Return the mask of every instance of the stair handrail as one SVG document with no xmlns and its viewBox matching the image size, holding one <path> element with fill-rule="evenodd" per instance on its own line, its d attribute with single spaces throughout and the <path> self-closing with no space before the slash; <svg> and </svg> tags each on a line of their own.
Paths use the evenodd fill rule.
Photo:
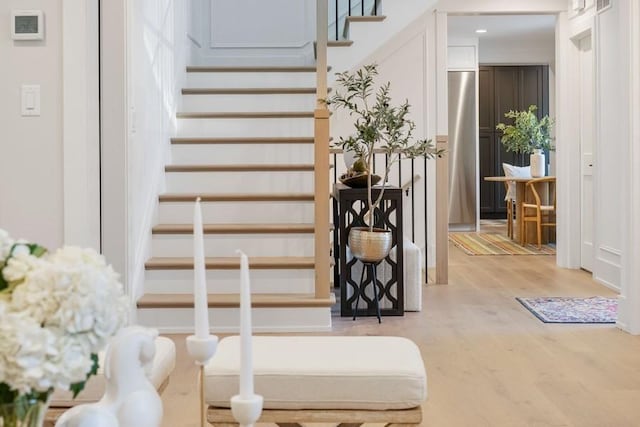
<svg viewBox="0 0 640 427">
<path fill-rule="evenodd" d="M 329 18 L 328 27 L 330 28 L 334 27 L 335 35 L 335 40 L 340 40 L 340 22 L 345 21 L 347 17 L 354 16 L 376 16 L 378 12 L 378 0 L 373 0 L 370 8 L 365 12 L 365 0 L 356 0 L 352 2 L 352 0 L 335 0 L 335 7 L 333 16 Z M 341 5 L 344 6 L 344 12 L 341 8 Z M 355 14 L 351 13 L 355 11 Z"/>
<path fill-rule="evenodd" d="M 314 246 L 315 274 L 315 298 L 329 298 L 330 292 L 330 267 L 331 257 L 330 253 L 329 182 L 329 132 L 329 109 L 324 101 L 327 97 L 327 77 L 328 9 L 328 0 L 316 0 L 316 44 L 317 48 L 316 69 L 316 96 L 317 102 L 314 114 L 314 219 L 315 226 L 314 231 L 315 242 Z"/>
</svg>

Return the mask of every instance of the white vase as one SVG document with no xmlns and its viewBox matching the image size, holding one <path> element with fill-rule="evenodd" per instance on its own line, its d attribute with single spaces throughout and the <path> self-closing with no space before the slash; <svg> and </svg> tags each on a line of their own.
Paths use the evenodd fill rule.
<svg viewBox="0 0 640 427">
<path fill-rule="evenodd" d="M 542 150 L 536 149 L 534 153 L 530 154 L 530 166 L 531 176 L 534 178 L 545 177 L 545 156 Z"/>
</svg>

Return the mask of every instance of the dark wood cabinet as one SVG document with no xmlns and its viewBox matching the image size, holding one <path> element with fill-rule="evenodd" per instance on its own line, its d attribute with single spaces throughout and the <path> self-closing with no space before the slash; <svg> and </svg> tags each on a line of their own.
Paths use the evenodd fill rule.
<svg viewBox="0 0 640 427">
<path fill-rule="evenodd" d="M 480 184 L 480 218 L 504 218 L 506 214 L 506 206 L 504 202 L 505 192 L 503 183 L 488 182 L 484 181 L 484 176 L 496 176 L 503 175 L 502 163 L 508 163 L 526 167 L 529 163 L 529 156 L 506 151 L 501 143 L 501 133 L 495 129 L 499 122 L 510 123 L 503 115 L 510 110 L 524 110 L 533 104 L 538 105 L 538 118 L 548 114 L 549 106 L 548 65 L 537 65 L 535 66 L 479 66 L 479 162 Z"/>
</svg>

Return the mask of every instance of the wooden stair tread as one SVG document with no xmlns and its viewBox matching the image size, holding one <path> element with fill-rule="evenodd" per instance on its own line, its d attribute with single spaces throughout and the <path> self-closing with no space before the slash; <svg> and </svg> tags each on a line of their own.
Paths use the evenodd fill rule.
<svg viewBox="0 0 640 427">
<path fill-rule="evenodd" d="M 268 172 L 289 171 L 293 172 L 314 171 L 314 164 L 230 164 L 228 165 L 168 165 L 164 168 L 166 172 Z"/>
<path fill-rule="evenodd" d="M 313 224 L 291 224 L 277 223 L 275 224 L 203 224 L 203 230 L 204 234 L 257 234 L 284 233 L 282 234 L 314 233 L 315 228 Z M 153 234 L 191 234 L 193 231 L 193 224 L 161 224 L 153 227 Z"/>
<path fill-rule="evenodd" d="M 311 294 L 252 294 L 252 307 L 256 308 L 317 307 L 329 307 L 335 304 L 335 296 L 331 295 L 327 298 L 318 298 Z M 193 295 L 189 293 L 183 294 L 145 294 L 137 301 L 137 308 L 193 308 L 194 304 L 193 299 Z M 213 308 L 238 308 L 240 303 L 240 298 L 239 294 L 208 294 L 208 307 Z"/>
<path fill-rule="evenodd" d="M 176 118 L 189 119 L 213 119 L 217 118 L 238 119 L 263 118 L 314 118 L 314 111 L 265 111 L 263 112 L 180 112 L 176 113 Z"/>
<path fill-rule="evenodd" d="M 315 268 L 315 262 L 313 257 L 249 257 L 249 264 L 251 269 L 311 269 Z M 145 263 L 146 270 L 189 270 L 193 269 L 193 257 L 153 257 Z M 207 257 L 205 260 L 205 265 L 207 269 L 220 270 L 234 270 L 240 268 L 240 257 Z"/>
<path fill-rule="evenodd" d="M 246 138 L 236 137 L 216 138 L 206 137 L 175 137 L 171 139 L 171 144 L 314 144 L 314 137 L 248 137 Z"/>
<path fill-rule="evenodd" d="M 182 88 L 182 95 L 257 95 L 280 94 L 316 94 L 316 87 L 283 87 L 269 88 L 261 87 L 259 88 Z"/>
<path fill-rule="evenodd" d="M 224 202 L 267 201 L 307 201 L 312 202 L 314 199 L 314 194 L 310 193 L 271 193 L 259 194 L 261 193 L 245 194 L 236 193 L 226 194 L 186 193 L 166 193 L 159 196 L 159 202 L 194 202 L 199 196 L 202 202 Z"/>
<path fill-rule="evenodd" d="M 186 66 L 186 72 L 289 72 L 293 73 L 306 72 L 314 72 L 315 74 L 317 68 L 314 66 Z M 331 71 L 331 67 L 327 67 L 327 71 Z"/>
<path fill-rule="evenodd" d="M 347 22 L 380 22 L 385 20 L 387 16 L 381 15 L 373 15 L 369 16 L 349 16 L 346 18 Z"/>
<path fill-rule="evenodd" d="M 330 47 L 348 47 L 354 44 L 352 40 L 332 40 L 327 42 L 327 46 Z"/>
</svg>

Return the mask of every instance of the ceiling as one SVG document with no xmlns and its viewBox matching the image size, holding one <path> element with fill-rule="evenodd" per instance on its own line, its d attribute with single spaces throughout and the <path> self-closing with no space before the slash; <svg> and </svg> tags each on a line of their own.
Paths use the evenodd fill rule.
<svg viewBox="0 0 640 427">
<path fill-rule="evenodd" d="M 511 42 L 539 40 L 553 40 L 555 36 L 555 25 L 556 17 L 553 15 L 471 15 L 467 16 L 448 16 L 448 38 L 478 38 L 481 42 L 484 40 L 507 40 Z M 475 29 L 485 29 L 488 31 L 483 34 L 477 34 Z"/>
</svg>

